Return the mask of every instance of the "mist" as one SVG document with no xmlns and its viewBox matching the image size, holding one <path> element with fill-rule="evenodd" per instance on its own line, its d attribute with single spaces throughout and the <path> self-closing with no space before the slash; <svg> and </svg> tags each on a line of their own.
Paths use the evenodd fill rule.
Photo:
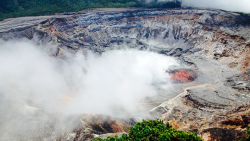
<svg viewBox="0 0 250 141">
<path fill-rule="evenodd" d="M 207 8 L 211 8 L 224 10 L 228 11 L 239 12 L 250 13 L 250 7 L 249 9 L 250 1 L 248 0 L 208 0 L 176 0 L 181 2 L 181 6 L 184 7 L 192 7 Z M 167 6 L 166 3 L 173 2 L 175 2 L 175 0 L 138 0 L 141 2 L 147 5 L 157 5 L 158 7 Z M 173 5 L 174 7 L 177 5 Z"/>
<path fill-rule="evenodd" d="M 125 116 L 124 114 L 131 116 L 139 110 L 138 106 L 145 98 L 157 95 L 157 89 L 171 89 L 170 77 L 166 72 L 169 67 L 179 65 L 173 58 L 147 51 L 129 50 L 115 50 L 104 53 L 102 55 L 96 54 L 90 51 L 79 51 L 74 54 L 64 49 L 62 57 L 55 57 L 51 55 L 49 49 L 54 47 L 38 46 L 26 40 L 20 41 L 1 41 L 0 52 L 0 126 L 0 141 L 11 140 L 27 140 L 32 138 L 40 139 L 45 136 L 52 136 L 52 131 L 56 134 L 68 130 L 74 129 L 76 125 L 67 125 L 67 130 L 62 123 L 69 122 L 67 117 L 82 114 L 102 114 L 121 117 Z M 54 125 L 52 129 L 51 124 Z"/>
<path fill-rule="evenodd" d="M 182 0 L 182 6 L 196 7 L 211 8 L 219 9 L 228 11 L 241 12 L 250 13 L 250 1 L 248 0 L 211 0 L 207 1 L 195 0 Z"/>
</svg>

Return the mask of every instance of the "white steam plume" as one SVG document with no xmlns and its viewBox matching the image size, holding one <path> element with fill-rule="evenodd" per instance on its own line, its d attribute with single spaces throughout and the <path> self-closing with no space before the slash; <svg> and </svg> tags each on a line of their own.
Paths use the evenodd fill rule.
<svg viewBox="0 0 250 141">
<path fill-rule="evenodd" d="M 239 12 L 250 13 L 250 1 L 248 0 L 138 0 L 146 4 L 155 3 L 153 4 L 157 3 L 161 4 L 167 2 L 175 2 L 179 1 L 183 3 L 181 5 L 184 7 L 193 7 L 210 8 L 219 9 L 228 11 Z"/>
<path fill-rule="evenodd" d="M 157 91 L 154 85 L 164 84 L 166 89 L 170 88 L 169 77 L 165 71 L 172 65 L 178 65 L 174 59 L 155 53 L 144 51 L 127 50 L 119 51 L 111 51 L 98 56 L 90 52 L 85 55 L 81 52 L 74 54 L 65 52 L 67 59 L 60 59 L 48 55 L 41 46 L 37 46 L 27 41 L 0 41 L 0 112 L 0 141 L 15 140 L 27 140 L 31 138 L 39 140 L 45 136 L 51 136 L 51 129 L 50 125 L 52 121 L 57 121 L 53 128 L 59 132 L 63 131 L 61 124 L 71 115 L 87 113 L 96 114 L 103 114 L 115 116 L 124 112 L 117 113 L 117 109 L 131 114 L 137 111 L 137 106 L 145 97 L 157 95 Z M 73 129 L 75 125 L 67 125 L 68 129 Z"/>
</svg>

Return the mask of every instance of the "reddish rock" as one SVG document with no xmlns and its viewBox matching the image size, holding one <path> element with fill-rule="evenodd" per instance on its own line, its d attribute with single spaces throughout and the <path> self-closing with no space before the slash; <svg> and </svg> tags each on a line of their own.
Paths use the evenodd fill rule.
<svg viewBox="0 0 250 141">
<path fill-rule="evenodd" d="M 171 81 L 172 80 L 175 82 L 181 83 L 185 83 L 189 82 L 194 81 L 195 77 L 195 75 L 193 71 L 189 70 L 176 70 L 174 71 L 173 71 L 169 73 L 171 77 Z"/>
</svg>

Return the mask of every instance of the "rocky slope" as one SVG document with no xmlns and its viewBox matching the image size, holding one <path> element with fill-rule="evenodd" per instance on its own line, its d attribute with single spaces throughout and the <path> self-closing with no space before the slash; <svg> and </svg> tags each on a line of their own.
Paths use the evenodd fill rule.
<svg viewBox="0 0 250 141">
<path fill-rule="evenodd" d="M 208 9 L 186 9 L 98 9 L 76 13 L 69 13 L 66 15 L 61 15 L 10 19 L 0 22 L 0 38 L 4 40 L 9 40 L 23 38 L 27 38 L 34 41 L 38 44 L 54 44 L 56 45 L 51 54 L 58 57 L 63 56 L 64 49 L 69 49 L 73 51 L 82 50 L 92 50 L 99 53 L 114 49 L 133 48 L 143 50 L 148 50 L 175 57 L 182 64 L 182 68 L 174 68 L 169 72 L 173 81 L 176 90 L 169 95 L 160 100 L 161 104 L 158 99 L 150 101 L 146 104 L 150 110 L 150 115 L 154 118 L 159 118 L 170 122 L 177 128 L 184 130 L 198 132 L 206 140 L 246 140 L 244 128 L 250 123 L 249 103 L 250 97 L 249 93 L 250 89 L 250 73 L 249 69 L 250 65 L 250 16 L 239 15 L 235 13 L 218 10 Z M 119 132 L 126 132 L 127 128 L 120 127 L 133 125 L 126 122 L 120 124 L 113 122 L 106 124 L 100 122 L 94 126 L 87 122 L 91 129 L 101 131 L 98 133 Z M 69 135 L 62 140 L 80 140 L 79 135 L 85 140 L 84 135 L 86 128 Z M 89 139 L 93 138 L 96 131 L 90 132 Z M 96 125 L 102 126 L 97 129 Z"/>
</svg>

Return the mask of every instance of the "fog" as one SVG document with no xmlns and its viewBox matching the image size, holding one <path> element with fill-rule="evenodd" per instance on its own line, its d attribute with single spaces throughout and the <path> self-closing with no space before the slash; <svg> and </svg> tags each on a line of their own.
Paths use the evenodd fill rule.
<svg viewBox="0 0 250 141">
<path fill-rule="evenodd" d="M 138 111 L 138 105 L 144 98 L 157 95 L 157 89 L 171 89 L 170 76 L 165 72 L 169 67 L 178 64 L 174 59 L 158 54 L 147 51 L 127 50 L 117 50 L 111 51 L 98 55 L 90 51 L 86 52 L 80 51 L 76 53 L 71 53 L 65 50 L 62 56 L 57 58 L 48 53 L 48 49 L 53 47 L 45 47 L 36 45 L 26 40 L 22 41 L 0 41 L 0 103 L 0 141 L 11 140 L 27 140 L 33 138 L 40 139 L 45 136 L 51 136 L 51 124 L 56 124 L 52 127 L 56 134 L 65 131 L 65 126 L 59 124 L 71 122 L 67 120 L 68 116 L 83 114 L 102 114 L 114 116 L 121 116 L 125 113 L 131 116 Z M 67 129 L 72 129 L 77 125 L 67 125 Z"/>
<path fill-rule="evenodd" d="M 241 12 L 250 13 L 250 1 L 248 0 L 177 0 L 182 2 L 182 7 L 194 7 L 207 8 L 211 8 L 224 10 L 228 11 Z M 146 3 L 144 4 L 156 3 L 158 2 L 160 4 L 166 2 L 175 2 L 175 0 L 141 0 L 139 1 Z"/>
<path fill-rule="evenodd" d="M 241 12 L 250 13 L 250 1 L 248 0 L 182 0 L 182 6 L 198 7 L 211 8 L 220 9 L 230 11 Z"/>
</svg>

